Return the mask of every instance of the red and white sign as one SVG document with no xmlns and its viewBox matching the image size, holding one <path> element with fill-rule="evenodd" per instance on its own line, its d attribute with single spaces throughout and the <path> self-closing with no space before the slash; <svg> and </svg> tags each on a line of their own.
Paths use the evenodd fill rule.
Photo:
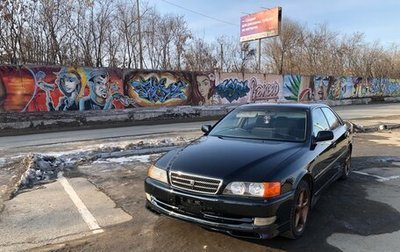
<svg viewBox="0 0 400 252">
<path fill-rule="evenodd" d="M 241 17 L 240 34 L 240 42 L 244 42 L 268 37 L 278 36 L 280 29 L 281 13 L 282 9 L 279 7 L 251 14 Z"/>
</svg>

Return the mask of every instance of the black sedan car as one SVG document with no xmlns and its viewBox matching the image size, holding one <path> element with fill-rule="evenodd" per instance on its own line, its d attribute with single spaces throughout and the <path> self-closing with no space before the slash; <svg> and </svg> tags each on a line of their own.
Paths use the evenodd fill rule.
<svg viewBox="0 0 400 252">
<path fill-rule="evenodd" d="M 347 178 L 351 169 L 352 139 L 351 130 L 335 112 L 325 105 L 319 104 L 275 104 L 253 104 L 241 106 L 235 109 L 213 126 L 206 125 L 202 127 L 203 136 L 184 147 L 168 152 L 149 168 L 145 181 L 146 203 L 147 208 L 155 212 L 179 219 L 195 223 L 209 229 L 225 232 L 233 236 L 266 239 L 280 234 L 293 239 L 300 237 L 304 232 L 312 206 L 319 197 L 323 189 L 338 178 Z"/>
</svg>

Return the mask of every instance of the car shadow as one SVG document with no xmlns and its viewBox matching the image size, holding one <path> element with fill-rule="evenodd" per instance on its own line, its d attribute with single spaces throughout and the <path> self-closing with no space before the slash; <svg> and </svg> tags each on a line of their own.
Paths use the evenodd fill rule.
<svg viewBox="0 0 400 252">
<path fill-rule="evenodd" d="M 327 243 L 327 238 L 335 233 L 354 234 L 363 236 L 376 235 L 390 233 L 400 230 L 400 212 L 388 204 L 368 199 L 366 189 L 373 184 L 379 183 L 372 178 L 355 174 L 352 174 L 346 181 L 340 180 L 335 182 L 325 190 L 316 205 L 312 210 L 308 225 L 303 237 L 295 241 L 280 237 L 269 240 L 263 240 L 251 241 L 258 244 L 269 247 L 282 249 L 288 251 L 341 251 L 341 250 Z M 388 163 L 382 161 L 381 157 L 357 157 L 352 160 L 354 170 L 360 170 L 371 167 L 387 167 Z"/>
<path fill-rule="evenodd" d="M 257 240 L 232 237 L 222 233 L 210 231 L 193 224 L 164 217 L 158 218 L 155 225 L 156 229 L 153 244 L 161 244 L 153 248 L 165 251 L 187 250 L 192 247 L 191 251 L 266 251 L 314 251 L 342 251 L 327 242 L 328 238 L 335 233 L 353 234 L 365 236 L 391 233 L 400 230 L 400 213 L 390 205 L 369 199 L 366 191 L 369 187 L 382 185 L 373 178 L 353 173 L 347 180 L 340 180 L 335 182 L 324 191 L 316 205 L 312 210 L 307 228 L 302 238 L 295 240 L 279 237 L 268 240 Z M 359 157 L 353 158 L 353 169 L 358 170 L 373 167 L 388 167 L 391 163 L 382 161 L 386 157 Z"/>
<path fill-rule="evenodd" d="M 325 190 L 316 205 L 312 210 L 308 225 L 303 237 L 297 240 L 292 240 L 280 237 L 268 240 L 262 240 L 246 239 L 231 237 L 222 233 L 205 230 L 196 225 L 164 217 L 157 218 L 156 225 L 154 244 L 163 244 L 167 239 L 171 245 L 160 247 L 167 251 L 173 251 L 177 249 L 183 249 L 194 248 L 190 251 L 265 251 L 265 248 L 269 251 L 342 251 L 326 241 L 334 233 L 354 234 L 364 236 L 391 233 L 400 230 L 400 213 L 390 205 L 369 199 L 366 189 L 370 186 L 377 185 L 377 181 L 373 178 L 356 174 L 352 174 L 346 181 L 340 180 L 334 183 Z M 358 170 L 370 167 L 385 166 L 381 161 L 372 162 L 379 157 L 358 157 L 353 159 L 353 169 Z"/>
</svg>

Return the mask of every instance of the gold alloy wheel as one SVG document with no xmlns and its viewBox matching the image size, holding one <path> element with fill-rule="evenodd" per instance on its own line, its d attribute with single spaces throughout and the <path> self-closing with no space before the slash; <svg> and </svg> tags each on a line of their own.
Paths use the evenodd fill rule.
<svg viewBox="0 0 400 252">
<path fill-rule="evenodd" d="M 302 190 L 299 194 L 296 204 L 295 211 L 295 226 L 296 232 L 300 233 L 304 230 L 308 215 L 309 211 L 309 191 L 305 189 L 302 189 Z"/>
<path fill-rule="evenodd" d="M 347 155 L 349 156 L 347 157 L 344 165 L 344 170 L 345 176 L 348 176 L 350 174 L 351 168 L 351 155 Z"/>
</svg>

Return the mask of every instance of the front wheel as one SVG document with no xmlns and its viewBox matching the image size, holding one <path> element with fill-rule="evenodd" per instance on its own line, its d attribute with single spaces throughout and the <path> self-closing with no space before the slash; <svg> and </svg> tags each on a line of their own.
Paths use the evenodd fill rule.
<svg viewBox="0 0 400 252">
<path fill-rule="evenodd" d="M 304 233 L 308 219 L 309 214 L 311 207 L 310 208 L 311 201 L 311 197 L 310 186 L 305 180 L 301 181 L 296 190 L 293 205 L 290 214 L 290 227 L 288 231 L 282 234 L 282 236 L 292 239 L 296 239 L 300 237 Z"/>
<path fill-rule="evenodd" d="M 344 180 L 348 178 L 351 172 L 351 151 L 350 151 L 345 160 L 342 166 L 342 172 L 341 179 Z"/>
</svg>

